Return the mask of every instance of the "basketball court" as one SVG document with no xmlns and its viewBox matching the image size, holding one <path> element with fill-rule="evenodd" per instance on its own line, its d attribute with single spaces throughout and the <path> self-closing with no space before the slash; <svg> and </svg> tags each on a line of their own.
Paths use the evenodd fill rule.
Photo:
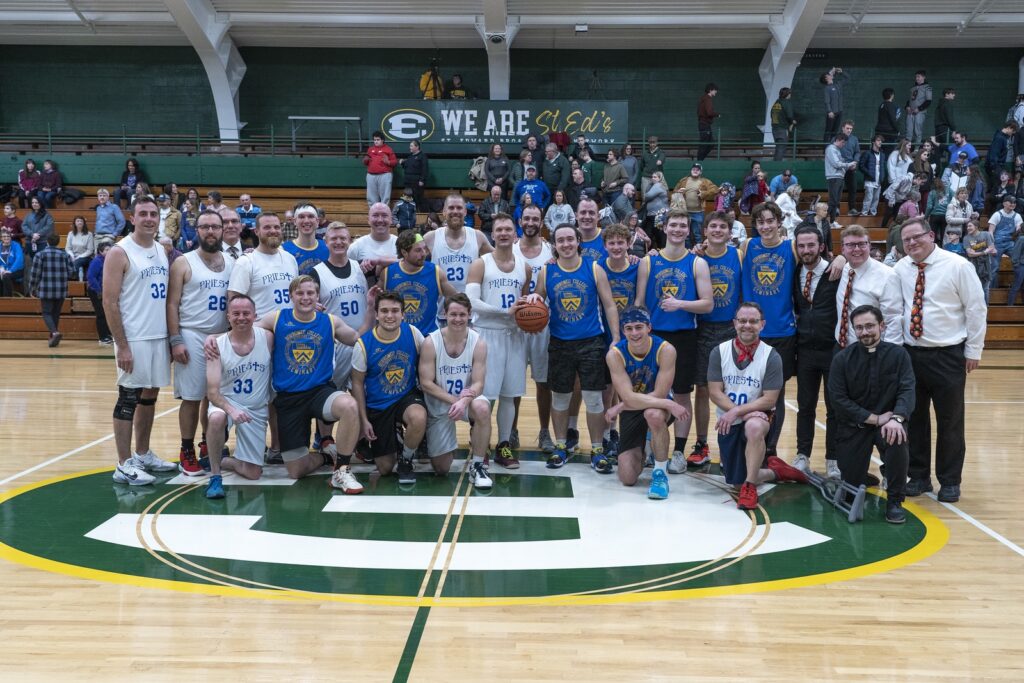
<svg viewBox="0 0 1024 683">
<path fill-rule="evenodd" d="M 1024 436 L 1019 417 L 1024 400 L 1021 351 L 989 351 L 967 384 L 968 454 L 961 502 L 942 505 L 929 496 L 909 500 L 907 525 L 884 524 L 878 491 L 870 490 L 863 523 L 851 524 L 810 486 L 763 486 L 761 508 L 751 515 L 737 510 L 713 468 L 670 477 L 672 492 L 667 502 L 646 499 L 649 470 L 632 490 L 593 472 L 580 456 L 563 470 L 547 470 L 531 446 L 537 430 L 534 403 L 526 397 L 521 422 L 523 468 L 513 472 L 491 465 L 494 487 L 488 494 L 472 490 L 459 462 L 446 479 L 422 473 L 412 489 L 370 475 L 369 464 L 353 468 L 368 490 L 361 496 L 346 496 L 326 486 L 327 472 L 294 483 L 271 467 L 259 483 L 225 477 L 226 499 L 207 501 L 202 481 L 170 473 L 150 487 L 132 488 L 112 483 L 113 447 L 109 416 L 116 396 L 111 353 L 92 342 L 68 341 L 48 355 L 38 342 L 4 341 L 1 354 L 8 369 L 0 395 L 0 559 L 0 579 L 7 586 L 0 655 L 11 680 L 226 677 L 253 680 L 567 680 L 1024 680 L 1020 635 L 1024 630 L 1024 527 L 1014 501 Z M 157 405 L 152 447 L 164 458 L 174 458 L 178 447 L 177 404 L 166 389 Z M 780 452 L 792 459 L 795 412 L 789 412 Z M 822 468 L 823 430 L 813 465 Z"/>
</svg>

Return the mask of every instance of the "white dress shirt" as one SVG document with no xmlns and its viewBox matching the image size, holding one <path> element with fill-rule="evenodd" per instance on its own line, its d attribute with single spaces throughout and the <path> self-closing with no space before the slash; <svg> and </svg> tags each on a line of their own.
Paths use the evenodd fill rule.
<svg viewBox="0 0 1024 683">
<path fill-rule="evenodd" d="M 982 287 L 973 265 L 961 256 L 937 247 L 923 260 L 926 265 L 922 315 L 923 335 L 915 340 L 910 333 L 910 312 L 912 308 L 918 272 L 915 262 L 909 257 L 900 260 L 893 269 L 898 277 L 907 314 L 904 318 L 903 329 L 904 340 L 907 345 L 922 347 L 946 347 L 965 342 L 965 359 L 981 360 L 986 330 L 987 308 Z"/>
<path fill-rule="evenodd" d="M 868 258 L 865 263 L 855 269 L 849 266 L 844 268 L 837 292 L 837 321 L 835 335 L 838 342 L 842 320 L 843 305 L 851 269 L 856 271 L 850 299 L 849 312 L 862 305 L 873 305 L 881 310 L 886 328 L 883 334 L 883 341 L 895 344 L 903 344 L 904 334 L 904 302 L 897 275 L 893 269 L 888 267 L 872 258 Z M 852 315 L 848 321 L 848 330 L 847 343 L 856 341 L 858 335 L 854 333 Z"/>
<path fill-rule="evenodd" d="M 822 276 L 829 264 L 824 258 L 819 258 L 818 263 L 809 271 L 812 273 L 811 282 L 809 290 L 812 300 Z M 802 297 L 808 271 L 806 265 L 801 264 L 799 272 L 799 286 Z"/>
</svg>

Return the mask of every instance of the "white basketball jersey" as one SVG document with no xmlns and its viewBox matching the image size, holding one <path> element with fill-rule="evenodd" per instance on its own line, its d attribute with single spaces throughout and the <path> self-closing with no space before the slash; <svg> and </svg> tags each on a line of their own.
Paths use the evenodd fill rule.
<svg viewBox="0 0 1024 683">
<path fill-rule="evenodd" d="M 466 235 L 463 246 L 458 250 L 452 250 L 445 239 L 446 229 L 440 229 L 436 232 L 430 259 L 451 284 L 457 292 L 464 292 L 470 266 L 479 256 L 479 239 L 477 230 L 466 227 L 465 231 Z"/>
<path fill-rule="evenodd" d="M 718 348 L 721 359 L 722 375 L 725 393 L 735 405 L 742 405 L 760 398 L 763 392 L 763 381 L 769 357 L 773 350 L 771 346 L 763 342 L 759 343 L 751 363 L 741 371 L 736 365 L 732 353 L 733 340 L 729 340 L 720 344 Z M 716 408 L 717 417 L 721 417 L 725 412 L 720 408 Z M 742 424 L 742 418 L 738 418 L 732 425 Z"/>
<path fill-rule="evenodd" d="M 471 384 L 472 359 L 479 336 L 474 330 L 469 329 L 466 344 L 461 354 L 457 357 L 453 358 L 447 354 L 440 329 L 429 334 L 434 346 L 436 354 L 435 367 L 435 383 L 450 395 L 457 396 Z M 449 408 L 448 404 L 426 394 L 424 399 L 430 415 L 445 415 Z"/>
<path fill-rule="evenodd" d="M 179 323 L 181 327 L 208 334 L 217 334 L 227 331 L 228 327 L 226 315 L 227 293 L 229 280 L 235 261 L 228 254 L 223 254 L 224 268 L 219 272 L 210 270 L 200 256 L 199 249 L 187 253 L 182 257 L 187 261 L 191 270 L 191 277 L 183 286 L 179 308 Z"/>
<path fill-rule="evenodd" d="M 553 258 L 553 252 L 550 245 L 546 242 L 542 242 L 540 253 L 535 258 L 527 258 L 523 253 L 518 242 L 513 245 L 513 253 L 517 256 L 522 258 L 531 267 L 531 279 L 529 292 L 532 293 L 535 291 L 539 275 L 539 272 L 544 265 Z"/>
<path fill-rule="evenodd" d="M 290 307 L 289 285 L 299 272 L 294 256 L 279 248 L 277 253 L 271 255 L 255 250 L 240 257 L 234 266 L 230 280 L 229 289 L 247 295 L 253 299 L 256 305 L 257 316 L 261 318 L 270 312 Z"/>
<path fill-rule="evenodd" d="M 339 318 L 357 331 L 365 322 L 368 289 L 365 276 L 357 262 L 350 260 L 351 272 L 348 278 L 340 278 L 335 275 L 326 263 L 319 263 L 314 268 L 320 281 L 319 300 L 326 312 Z"/>
<path fill-rule="evenodd" d="M 511 273 L 507 273 L 500 269 L 495 261 L 493 252 L 483 256 L 484 274 L 481 289 L 481 298 L 483 302 L 507 312 L 519 298 L 526 283 L 526 261 L 520 256 L 514 255 L 514 267 Z M 480 327 L 507 329 L 518 329 L 512 316 L 485 311 L 474 311 L 474 324 Z"/>
<path fill-rule="evenodd" d="M 246 356 L 240 356 L 234 351 L 228 333 L 223 334 L 217 338 L 217 342 L 222 369 L 220 391 L 223 396 L 238 406 L 256 411 L 266 411 L 270 398 L 271 376 L 271 350 L 267 340 L 267 331 L 254 326 L 255 342 L 251 351 Z"/>
<path fill-rule="evenodd" d="M 130 234 L 119 241 L 118 245 L 125 251 L 128 261 L 128 267 L 122 282 L 119 300 L 122 323 L 127 341 L 163 339 L 167 337 L 166 309 L 168 276 L 168 259 L 163 246 L 156 242 L 149 249 L 140 247 Z"/>
</svg>

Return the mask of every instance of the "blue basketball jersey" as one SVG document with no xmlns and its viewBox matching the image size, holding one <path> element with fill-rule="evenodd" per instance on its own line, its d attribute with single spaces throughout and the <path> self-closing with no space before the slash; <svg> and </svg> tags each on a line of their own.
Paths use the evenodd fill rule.
<svg viewBox="0 0 1024 683">
<path fill-rule="evenodd" d="M 375 329 L 370 330 L 363 334 L 357 342 L 363 348 L 366 357 L 365 396 L 367 409 L 382 410 L 392 405 L 416 387 L 418 382 L 418 352 L 411 326 L 403 321 L 397 338 L 391 341 L 383 341 L 377 337 Z"/>
<path fill-rule="evenodd" d="M 300 275 L 308 274 L 320 263 L 328 260 L 330 253 L 328 248 L 323 240 L 317 240 L 317 244 L 313 249 L 307 250 L 299 246 L 293 241 L 284 242 L 281 246 L 282 249 L 294 256 L 297 263 L 298 273 Z"/>
<path fill-rule="evenodd" d="M 440 295 L 440 272 L 434 263 L 428 261 L 414 273 L 409 273 L 403 270 L 400 263 L 393 263 L 386 268 L 386 281 L 387 289 L 399 292 L 403 299 L 404 321 L 418 328 L 425 336 L 437 328 L 438 303 Z"/>
<path fill-rule="evenodd" d="M 608 254 L 605 247 L 603 237 L 600 230 L 596 237 L 588 241 L 581 241 L 581 256 L 594 262 L 599 263 L 607 258 Z"/>
<path fill-rule="evenodd" d="M 714 304 L 714 309 L 709 313 L 700 315 L 698 320 L 719 323 L 732 321 L 741 299 L 740 292 L 741 265 L 738 249 L 727 244 L 725 253 L 717 258 L 705 254 L 704 258 L 709 266 Z"/>
<path fill-rule="evenodd" d="M 694 261 L 696 257 L 692 254 L 686 252 L 686 255 L 673 261 L 660 254 L 647 256 L 649 267 L 649 274 L 645 294 L 645 304 L 651 315 L 652 329 L 663 331 L 674 331 L 696 329 L 696 315 L 688 311 L 675 311 L 667 312 L 661 309 L 659 302 L 665 298 L 673 298 L 688 301 L 696 301 L 698 297 L 694 275 Z"/>
<path fill-rule="evenodd" d="M 563 340 L 577 340 L 591 338 L 602 334 L 603 327 L 599 313 L 601 306 L 596 287 L 595 269 L 599 266 L 584 257 L 574 270 L 563 270 L 557 263 L 549 264 L 545 267 L 545 288 L 550 310 L 549 329 L 552 337 Z"/>
<path fill-rule="evenodd" d="M 783 240 L 779 245 L 770 248 L 763 246 L 760 236 L 748 240 L 742 267 L 742 295 L 744 301 L 754 301 L 761 306 L 766 324 L 761 334 L 762 338 L 780 338 L 796 335 L 796 328 L 792 287 L 797 264 L 790 240 Z"/>
<path fill-rule="evenodd" d="M 608 265 L 608 257 L 599 262 L 607 276 L 614 301 L 618 310 L 621 311 L 634 304 L 636 296 L 637 278 L 639 263 L 627 263 L 626 268 L 621 271 L 615 271 Z"/>
<path fill-rule="evenodd" d="M 316 312 L 312 321 L 304 322 L 295 319 L 293 308 L 286 308 L 279 311 L 274 328 L 274 339 L 272 373 L 273 389 L 278 392 L 300 392 L 330 383 L 333 374 L 335 346 L 333 324 L 329 314 Z"/>
<path fill-rule="evenodd" d="M 651 345 L 644 357 L 638 357 L 632 354 L 628 348 L 628 339 L 622 339 L 613 347 L 623 359 L 626 373 L 630 378 L 634 393 L 647 394 L 653 392 L 659 371 L 658 358 L 663 345 L 668 343 L 655 335 L 651 335 Z"/>
</svg>

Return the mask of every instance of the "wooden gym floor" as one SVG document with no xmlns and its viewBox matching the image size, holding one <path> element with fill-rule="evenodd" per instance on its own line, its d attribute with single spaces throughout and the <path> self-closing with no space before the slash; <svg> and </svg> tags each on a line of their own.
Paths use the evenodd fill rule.
<svg viewBox="0 0 1024 683">
<path fill-rule="evenodd" d="M 328 586 L 320 593 L 262 594 L 258 591 L 195 583 L 170 585 L 189 578 L 172 571 L 146 578 L 146 567 L 128 562 L 107 572 L 76 568 L 74 560 L 57 563 L 7 545 L 0 546 L 0 583 L 6 589 L 0 621 L 0 657 L 4 680 L 179 680 L 211 676 L 221 680 L 600 681 L 688 680 L 909 681 L 1024 680 L 1024 521 L 1017 496 L 1023 475 L 1024 351 L 989 351 L 967 385 L 968 454 L 961 502 L 948 506 L 926 496 L 914 501 L 927 536 L 916 550 L 860 568 L 769 583 L 747 574 L 703 590 L 662 593 L 607 593 L 600 599 L 430 600 L 430 594 L 458 596 L 456 565 L 442 592 L 447 566 L 424 579 L 426 598 L 380 598 L 402 592 L 399 583 L 378 589 L 371 579 L 391 570 L 368 570 L 364 587 Z M 9 539 L 16 530 L 44 554 L 70 554 L 60 537 L 77 524 L 76 512 L 96 488 L 111 501 L 102 519 L 138 504 L 124 501 L 108 477 L 114 461 L 110 416 L 115 395 L 111 351 L 92 342 L 67 341 L 51 352 L 39 341 L 0 341 L 0 499 L 0 527 Z M 631 499 L 634 527 L 665 527 L 660 518 L 668 508 L 628 489 L 581 466 L 572 479 L 578 491 L 600 485 L 597 512 L 615 529 L 618 501 Z M 482 528 L 465 503 L 504 503 L 459 496 L 463 484 L 454 474 L 455 492 L 437 546 L 451 561 L 457 535 L 471 536 Z M 152 447 L 165 458 L 177 457 L 177 404 L 165 389 L 157 405 Z M 849 526 L 834 509 L 817 504 L 822 525 L 866 547 L 889 531 L 875 519 Z M 672 476 L 673 495 L 666 503 L 681 505 L 713 489 L 700 476 Z M 670 525 L 660 544 L 686 544 L 701 534 L 701 523 Z M 524 447 L 532 445 L 536 432 L 535 402 L 526 399 L 520 428 Z M 792 486 L 764 497 L 765 509 L 777 520 Z M 789 411 L 780 450 L 788 461 L 793 456 L 795 413 Z M 207 511 L 200 491 L 171 483 L 156 492 L 181 490 L 197 511 Z M 382 499 L 373 491 L 338 502 L 354 512 Z M 531 494 L 567 480 L 545 479 L 540 468 Z M 31 514 L 17 502 L 52 492 Z M 489 598 L 508 588 L 483 582 L 480 594 Z M 118 564 L 115 541 L 106 556 L 88 560 Z M 566 575 L 585 585 L 592 574 L 574 570 Z M 823 431 L 812 463 L 822 469 Z M 422 479 L 416 496 L 437 485 Z M 331 495 L 316 481 L 315 496 Z M 362 591 L 367 598 L 333 598 Z M 499 512 L 488 519 L 498 527 L 503 515 Z M 343 576 L 324 570 L 319 579 Z M 401 533 L 419 534 L 410 523 Z M 524 530 L 530 518 L 516 517 Z M 548 591 L 566 595 L 573 587 Z"/>
</svg>

